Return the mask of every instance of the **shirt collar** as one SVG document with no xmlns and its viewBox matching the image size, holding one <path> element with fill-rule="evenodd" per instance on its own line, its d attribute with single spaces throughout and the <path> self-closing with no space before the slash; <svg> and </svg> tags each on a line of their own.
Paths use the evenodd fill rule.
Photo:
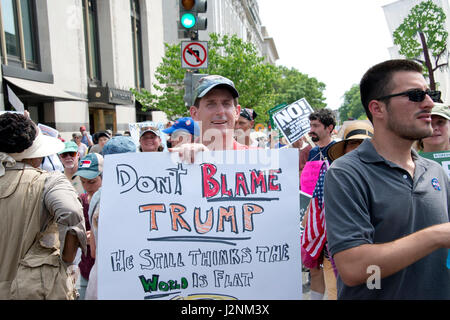
<svg viewBox="0 0 450 320">
<path fill-rule="evenodd" d="M 356 150 L 361 161 L 368 163 L 373 163 L 382 162 L 386 163 L 391 166 L 398 166 L 389 161 L 388 161 L 378 154 L 371 141 L 371 139 L 365 139 L 362 143 Z M 413 149 L 411 149 L 411 155 L 413 160 L 416 164 L 421 166 L 425 168 L 424 159 L 418 155 L 418 153 Z"/>
</svg>

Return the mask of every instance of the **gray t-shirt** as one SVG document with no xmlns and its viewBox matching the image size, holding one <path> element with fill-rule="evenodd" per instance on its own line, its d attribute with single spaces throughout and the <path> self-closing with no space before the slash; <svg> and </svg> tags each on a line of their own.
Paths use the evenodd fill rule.
<svg viewBox="0 0 450 320">
<path fill-rule="evenodd" d="M 413 178 L 401 167 L 383 158 L 377 153 L 370 140 L 365 140 L 359 148 L 336 160 L 326 174 L 324 192 L 326 210 L 325 215 L 329 249 L 332 255 L 344 250 L 365 244 L 385 243 L 393 241 L 430 226 L 448 222 L 450 214 L 448 204 L 450 200 L 449 179 L 442 167 L 435 162 L 421 157 L 413 150 L 412 155 L 416 166 Z M 404 269 L 388 277 L 381 279 L 381 289 L 369 289 L 366 284 L 352 287 L 346 286 L 338 275 L 338 299 L 450 299 L 450 271 L 446 266 L 448 249 L 439 249 Z"/>
</svg>

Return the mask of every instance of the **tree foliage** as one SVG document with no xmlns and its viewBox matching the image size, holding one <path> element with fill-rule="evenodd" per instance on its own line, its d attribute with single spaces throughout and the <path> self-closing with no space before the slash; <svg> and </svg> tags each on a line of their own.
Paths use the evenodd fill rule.
<svg viewBox="0 0 450 320">
<path fill-rule="evenodd" d="M 324 102 L 325 98 L 322 94 L 326 87 L 324 83 L 320 82 L 315 78 L 312 78 L 307 75 L 300 72 L 294 68 L 290 69 L 284 66 L 279 66 L 278 69 L 280 78 L 277 83 L 273 84 L 277 93 L 276 104 L 284 103 L 289 104 L 294 102 L 304 97 L 315 110 L 320 109 L 326 106 Z"/>
<path fill-rule="evenodd" d="M 344 97 L 344 101 L 339 110 L 340 119 L 343 121 L 350 119 L 357 119 L 362 120 L 367 118 L 364 108 L 361 101 L 360 94 L 359 85 L 356 84 L 351 87 L 351 89 L 345 92 Z"/>
<path fill-rule="evenodd" d="M 264 58 L 259 56 L 255 46 L 251 43 L 245 42 L 235 35 L 231 36 L 225 35 L 221 36 L 211 33 L 208 45 L 208 68 L 198 70 L 202 73 L 222 75 L 232 80 L 240 94 L 239 103 L 242 107 L 254 108 L 258 114 L 257 123 L 265 123 L 269 122 L 268 110 L 278 104 L 283 103 L 290 103 L 302 98 L 306 98 L 310 104 L 316 108 L 325 107 L 323 93 L 325 85 L 314 78 L 310 78 L 296 70 L 283 67 L 277 67 L 264 62 Z M 181 55 L 180 44 L 170 45 L 165 43 L 166 51 L 161 64 L 157 68 L 155 76 L 158 82 L 154 86 L 155 94 L 143 89 L 139 90 L 131 89 L 138 101 L 144 106 L 143 110 L 156 109 L 164 111 L 171 120 L 189 114 L 188 108 L 186 108 L 183 100 L 184 90 L 183 82 L 185 70 L 181 68 Z"/>
<path fill-rule="evenodd" d="M 422 2 L 412 8 L 409 14 L 398 28 L 393 32 L 394 43 L 400 47 L 399 53 L 410 59 L 414 59 L 424 66 L 425 76 L 429 77 L 431 89 L 436 89 L 436 84 L 434 74 L 436 70 L 448 67 L 448 56 L 447 43 L 448 33 L 445 27 L 446 16 L 442 8 L 433 3 L 431 0 Z"/>
</svg>

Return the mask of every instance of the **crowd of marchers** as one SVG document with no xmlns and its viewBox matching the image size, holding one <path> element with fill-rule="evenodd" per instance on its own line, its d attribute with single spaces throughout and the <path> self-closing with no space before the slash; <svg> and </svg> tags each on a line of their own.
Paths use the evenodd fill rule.
<svg viewBox="0 0 450 320">
<path fill-rule="evenodd" d="M 310 299 L 450 299 L 450 270 L 446 265 L 450 244 L 449 202 L 450 198 L 449 175 L 439 163 L 424 157 L 425 153 L 441 153 L 450 150 L 450 117 L 449 104 L 442 101 L 440 92 L 428 88 L 421 66 L 412 61 L 399 59 L 382 62 L 368 69 L 360 81 L 361 100 L 368 120 L 346 121 L 337 132 L 335 116 L 330 109 L 321 109 L 309 114 L 310 132 L 290 145 L 286 139 L 276 139 L 275 130 L 269 138 L 252 130 L 259 115 L 250 107 L 239 106 L 239 93 L 232 81 L 219 75 L 204 76 L 194 89 L 194 103 L 189 108 L 190 117 L 176 119 L 162 130 L 155 127 L 142 127 L 139 132 L 139 144 L 135 143 L 128 132 L 120 134 L 106 130 L 90 135 L 83 125 L 67 142 L 44 134 L 26 113 L 3 113 L 0 117 L 0 261 L 0 299 L 81 299 L 94 300 L 98 298 L 96 247 L 99 227 L 100 199 L 109 195 L 101 193 L 104 157 L 111 154 L 167 151 L 178 154 L 181 161 L 194 162 L 197 153 L 218 150 L 245 150 L 263 148 L 297 148 L 299 156 L 299 182 L 303 172 L 315 170 L 316 175 L 309 205 L 302 223 L 305 230 L 298 237 L 301 247 L 302 270 L 309 273 Z M 373 280 L 371 270 L 378 270 L 375 287 L 368 282 Z M 167 146 L 162 145 L 163 135 L 167 135 Z"/>
</svg>

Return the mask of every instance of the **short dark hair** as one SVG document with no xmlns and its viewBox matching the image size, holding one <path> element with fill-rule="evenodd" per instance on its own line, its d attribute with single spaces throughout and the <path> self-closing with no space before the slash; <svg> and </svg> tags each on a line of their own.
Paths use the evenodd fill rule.
<svg viewBox="0 0 450 320">
<path fill-rule="evenodd" d="M 372 123 L 372 116 L 369 110 L 369 102 L 375 99 L 391 94 L 392 87 L 392 83 L 391 81 L 394 73 L 404 71 L 417 72 L 422 74 L 423 69 L 421 65 L 411 60 L 401 59 L 395 59 L 391 60 L 387 60 L 372 67 L 365 73 L 360 82 L 360 91 L 361 101 L 368 118 Z"/>
<path fill-rule="evenodd" d="M 336 125 L 336 121 L 335 116 L 332 110 L 326 108 L 322 108 L 310 114 L 309 119 L 310 121 L 314 120 L 318 120 L 320 122 L 326 127 L 332 125 L 334 130 Z"/>
<path fill-rule="evenodd" d="M 31 146 L 36 137 L 37 132 L 37 128 L 33 121 L 24 115 L 16 113 L 5 113 L 0 116 L 0 152 L 11 153 L 18 153 L 22 152 Z"/>
</svg>

